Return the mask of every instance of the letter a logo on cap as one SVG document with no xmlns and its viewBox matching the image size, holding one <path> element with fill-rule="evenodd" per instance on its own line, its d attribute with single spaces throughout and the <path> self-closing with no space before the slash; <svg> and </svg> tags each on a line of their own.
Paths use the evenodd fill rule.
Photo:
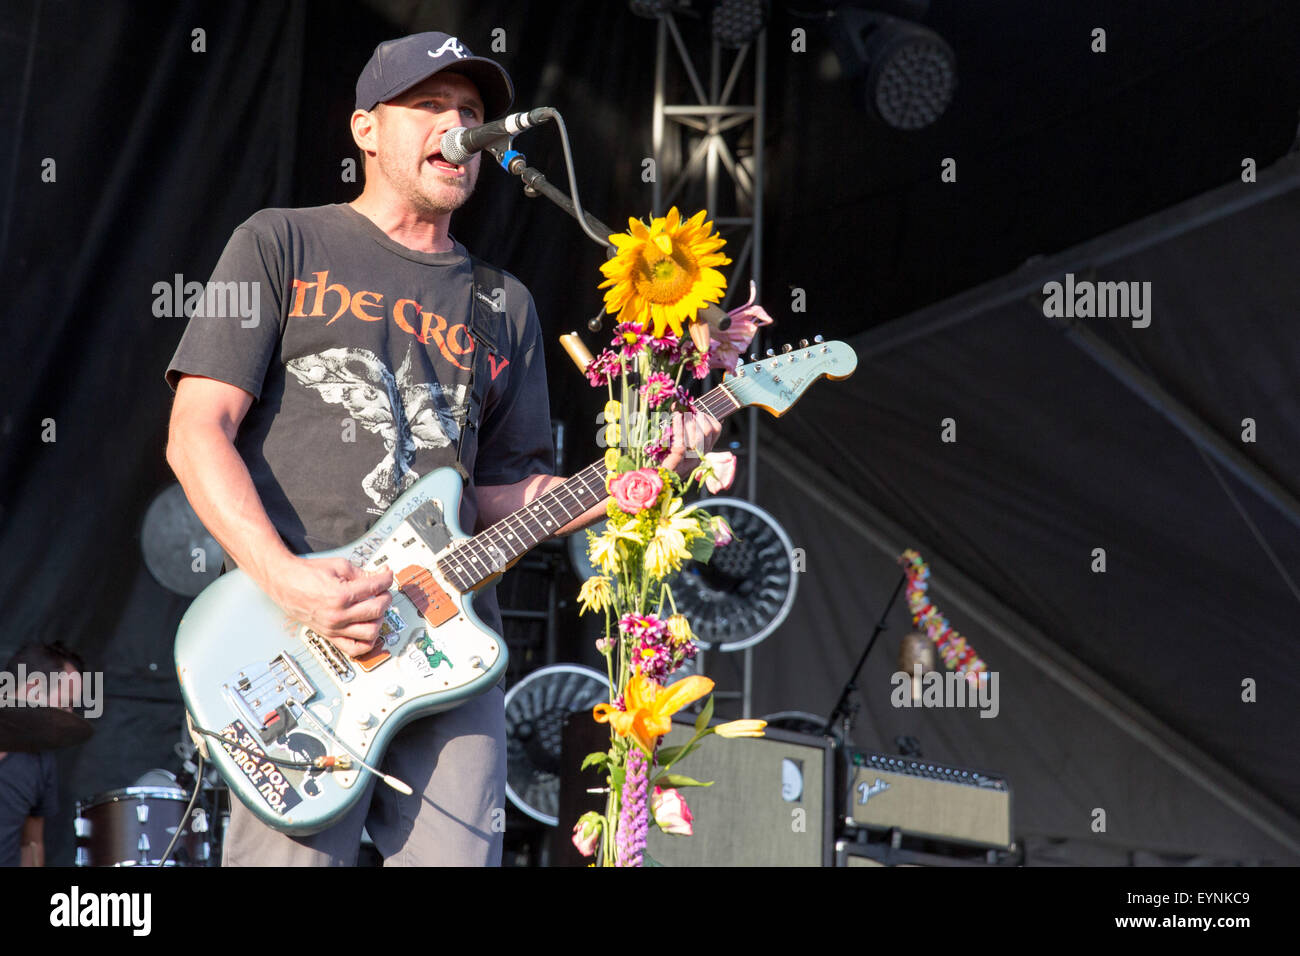
<svg viewBox="0 0 1300 956">
<path fill-rule="evenodd" d="M 466 54 L 463 48 L 456 37 L 450 37 L 440 46 L 436 52 L 432 51 L 428 51 L 428 55 L 434 58 L 438 58 L 445 52 L 450 52 L 458 58 L 464 58 Z"/>
</svg>

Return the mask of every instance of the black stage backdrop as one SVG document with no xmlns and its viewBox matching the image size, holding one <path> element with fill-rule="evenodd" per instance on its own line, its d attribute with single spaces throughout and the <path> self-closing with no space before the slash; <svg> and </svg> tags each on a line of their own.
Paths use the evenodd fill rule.
<svg viewBox="0 0 1300 956">
<path fill-rule="evenodd" d="M 901 316 L 949 297 L 1224 184 L 1239 183 L 1245 157 L 1265 171 L 1293 146 L 1300 100 L 1300 10 L 1284 2 L 933 3 L 926 20 L 957 53 L 961 86 L 947 116 L 930 129 L 908 136 L 871 124 L 854 108 L 818 21 L 778 10 L 770 28 L 764 302 L 778 320 L 779 339 L 856 335 L 864 363 L 853 382 L 816 389 L 789 420 L 765 429 L 759 502 L 775 511 L 810 558 L 795 616 L 756 652 L 755 710 L 826 710 L 895 576 L 887 551 L 911 544 L 934 547 L 936 580 L 959 573 L 983 596 L 947 613 L 1005 679 L 1000 719 L 891 710 L 882 688 L 898 630 L 873 658 L 858 743 L 889 750 L 895 733 L 918 734 L 931 757 L 1011 773 L 1022 830 L 1048 848 L 1035 859 L 1106 863 L 1135 857 L 1296 860 L 1299 776 L 1286 759 L 1295 727 L 1295 525 L 1229 478 L 1221 485 L 1186 441 L 1021 304 L 974 309 L 979 321 L 913 333 Z M 105 673 L 108 701 L 92 743 L 62 755 L 64 814 L 50 826 L 52 862 L 71 862 L 71 800 L 127 784 L 149 767 L 173 766 L 181 719 L 169 645 L 186 602 L 155 583 L 140 559 L 140 527 L 148 501 L 172 480 L 163 455 L 170 396 L 161 376 L 185 321 L 153 315 L 154 283 L 205 279 L 232 229 L 259 208 L 348 201 L 358 187 L 342 180 L 354 80 L 376 42 L 411 31 L 444 28 L 483 53 L 501 28 L 520 108 L 553 104 L 569 119 L 585 202 L 612 225 L 647 212 L 655 27 L 610 0 L 561 3 L 95 3 L 8 0 L 0 30 L 0 88 L 13 135 L 1 152 L 4 404 L 0 412 L 0 595 L 5 610 L 0 652 L 31 638 L 65 640 Z M 1110 264 L 1115 279 L 1154 281 L 1157 313 L 1150 335 L 1121 330 L 1118 346 L 1295 495 L 1296 349 L 1286 319 L 1294 310 L 1295 193 Z M 600 404 L 554 342 L 597 310 L 600 252 L 557 210 L 485 167 L 478 194 L 454 221 L 458 239 L 521 277 L 534 291 L 548 336 L 553 408 L 570 423 L 571 468 L 595 455 L 592 420 Z M 563 182 L 558 141 L 548 129 L 519 142 L 533 164 Z M 1052 677 L 1005 634 L 1069 654 Z M 1084 573 L 1097 546 L 1111 555 L 1106 576 Z M 1243 417 L 1259 420 L 1258 443 L 1237 443 Z M 945 416 L 960 422 L 955 446 L 936 440 Z M 1240 702 L 1243 678 L 1259 682 L 1259 703 Z M 1107 29 L 1108 52 L 1090 52 L 1093 28 Z M 1106 834 L 1089 826 L 1097 806 L 1114 822 Z M 940 182 L 941 161 L 957 159 L 957 182 Z M 1063 672 L 1094 690 L 1061 693 Z M 807 29 L 807 52 L 790 49 L 793 29 Z M 792 289 L 805 290 L 807 312 L 791 312 Z M 574 638 L 563 649 L 573 659 L 590 652 Z M 839 519 L 856 531 L 821 535 Z"/>
</svg>

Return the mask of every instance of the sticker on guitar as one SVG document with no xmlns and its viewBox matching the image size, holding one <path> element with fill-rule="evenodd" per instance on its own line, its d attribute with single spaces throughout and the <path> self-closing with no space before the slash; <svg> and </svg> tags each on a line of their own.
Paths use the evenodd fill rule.
<svg viewBox="0 0 1300 956">
<path fill-rule="evenodd" d="M 433 677 L 436 669 L 445 664 L 448 669 L 454 669 L 454 663 L 435 642 L 425 632 L 410 643 L 405 652 L 399 659 L 399 668 L 417 678 Z"/>
<path fill-rule="evenodd" d="M 238 768 L 257 789 L 257 793 L 268 807 L 282 816 L 302 802 L 303 797 L 291 786 L 289 781 L 273 762 L 265 759 L 265 754 L 257 745 L 257 740 L 239 720 L 235 720 L 221 731 L 223 749 L 230 755 Z"/>
</svg>

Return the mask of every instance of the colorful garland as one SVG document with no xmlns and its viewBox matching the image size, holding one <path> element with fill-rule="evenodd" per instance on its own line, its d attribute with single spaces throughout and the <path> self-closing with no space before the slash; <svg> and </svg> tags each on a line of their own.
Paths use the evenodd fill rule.
<svg viewBox="0 0 1300 956">
<path fill-rule="evenodd" d="M 977 674 L 988 669 L 963 636 L 953 630 L 948 621 L 926 597 L 930 569 L 917 551 L 908 548 L 899 558 L 899 563 L 903 565 L 907 583 L 907 600 L 915 626 L 924 631 L 935 645 L 947 668 L 968 675 Z"/>
</svg>

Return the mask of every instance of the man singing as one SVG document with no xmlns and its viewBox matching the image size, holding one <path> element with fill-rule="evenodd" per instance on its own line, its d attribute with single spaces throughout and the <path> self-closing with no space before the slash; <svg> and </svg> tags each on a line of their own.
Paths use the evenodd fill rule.
<svg viewBox="0 0 1300 956">
<path fill-rule="evenodd" d="M 456 37 L 432 31 L 379 44 L 358 80 L 350 131 L 364 158 L 365 186 L 354 202 L 315 208 L 261 210 L 235 230 L 216 267 L 211 283 L 250 283 L 260 307 L 252 317 L 192 316 L 166 375 L 175 392 L 166 457 L 200 518 L 233 560 L 287 613 L 356 658 L 377 646 L 381 619 L 391 602 L 392 572 L 363 573 L 344 559 L 303 559 L 294 555 L 336 548 L 359 537 L 419 476 L 459 462 L 469 475 L 459 522 L 474 531 L 496 522 L 561 482 L 553 472 L 550 415 L 540 325 L 530 294 L 516 278 L 477 263 L 449 231 L 451 215 L 469 198 L 479 173 L 480 155 L 459 166 L 442 159 L 442 134 L 503 116 L 513 101 L 512 81 L 499 63 L 473 55 Z M 338 824 L 317 834 L 296 838 L 271 830 L 236 802 L 224 847 L 224 865 L 354 865 L 363 825 L 388 865 L 497 865 L 500 861 L 505 768 L 503 693 L 498 687 L 450 711 L 412 722 L 393 739 L 381 768 L 414 788 L 412 797 L 369 782 L 370 790 Z M 669 468 L 690 471 L 685 451 L 707 452 L 720 432 L 719 424 L 704 412 L 677 424 Z M 495 299 L 491 351 L 473 335 L 476 302 Z M 488 626 L 501 631 L 495 594 L 478 594 L 474 608 Z M 559 531 L 565 534 L 605 515 L 599 506 Z M 467 421 L 473 385 L 483 397 L 476 424 Z"/>
</svg>

